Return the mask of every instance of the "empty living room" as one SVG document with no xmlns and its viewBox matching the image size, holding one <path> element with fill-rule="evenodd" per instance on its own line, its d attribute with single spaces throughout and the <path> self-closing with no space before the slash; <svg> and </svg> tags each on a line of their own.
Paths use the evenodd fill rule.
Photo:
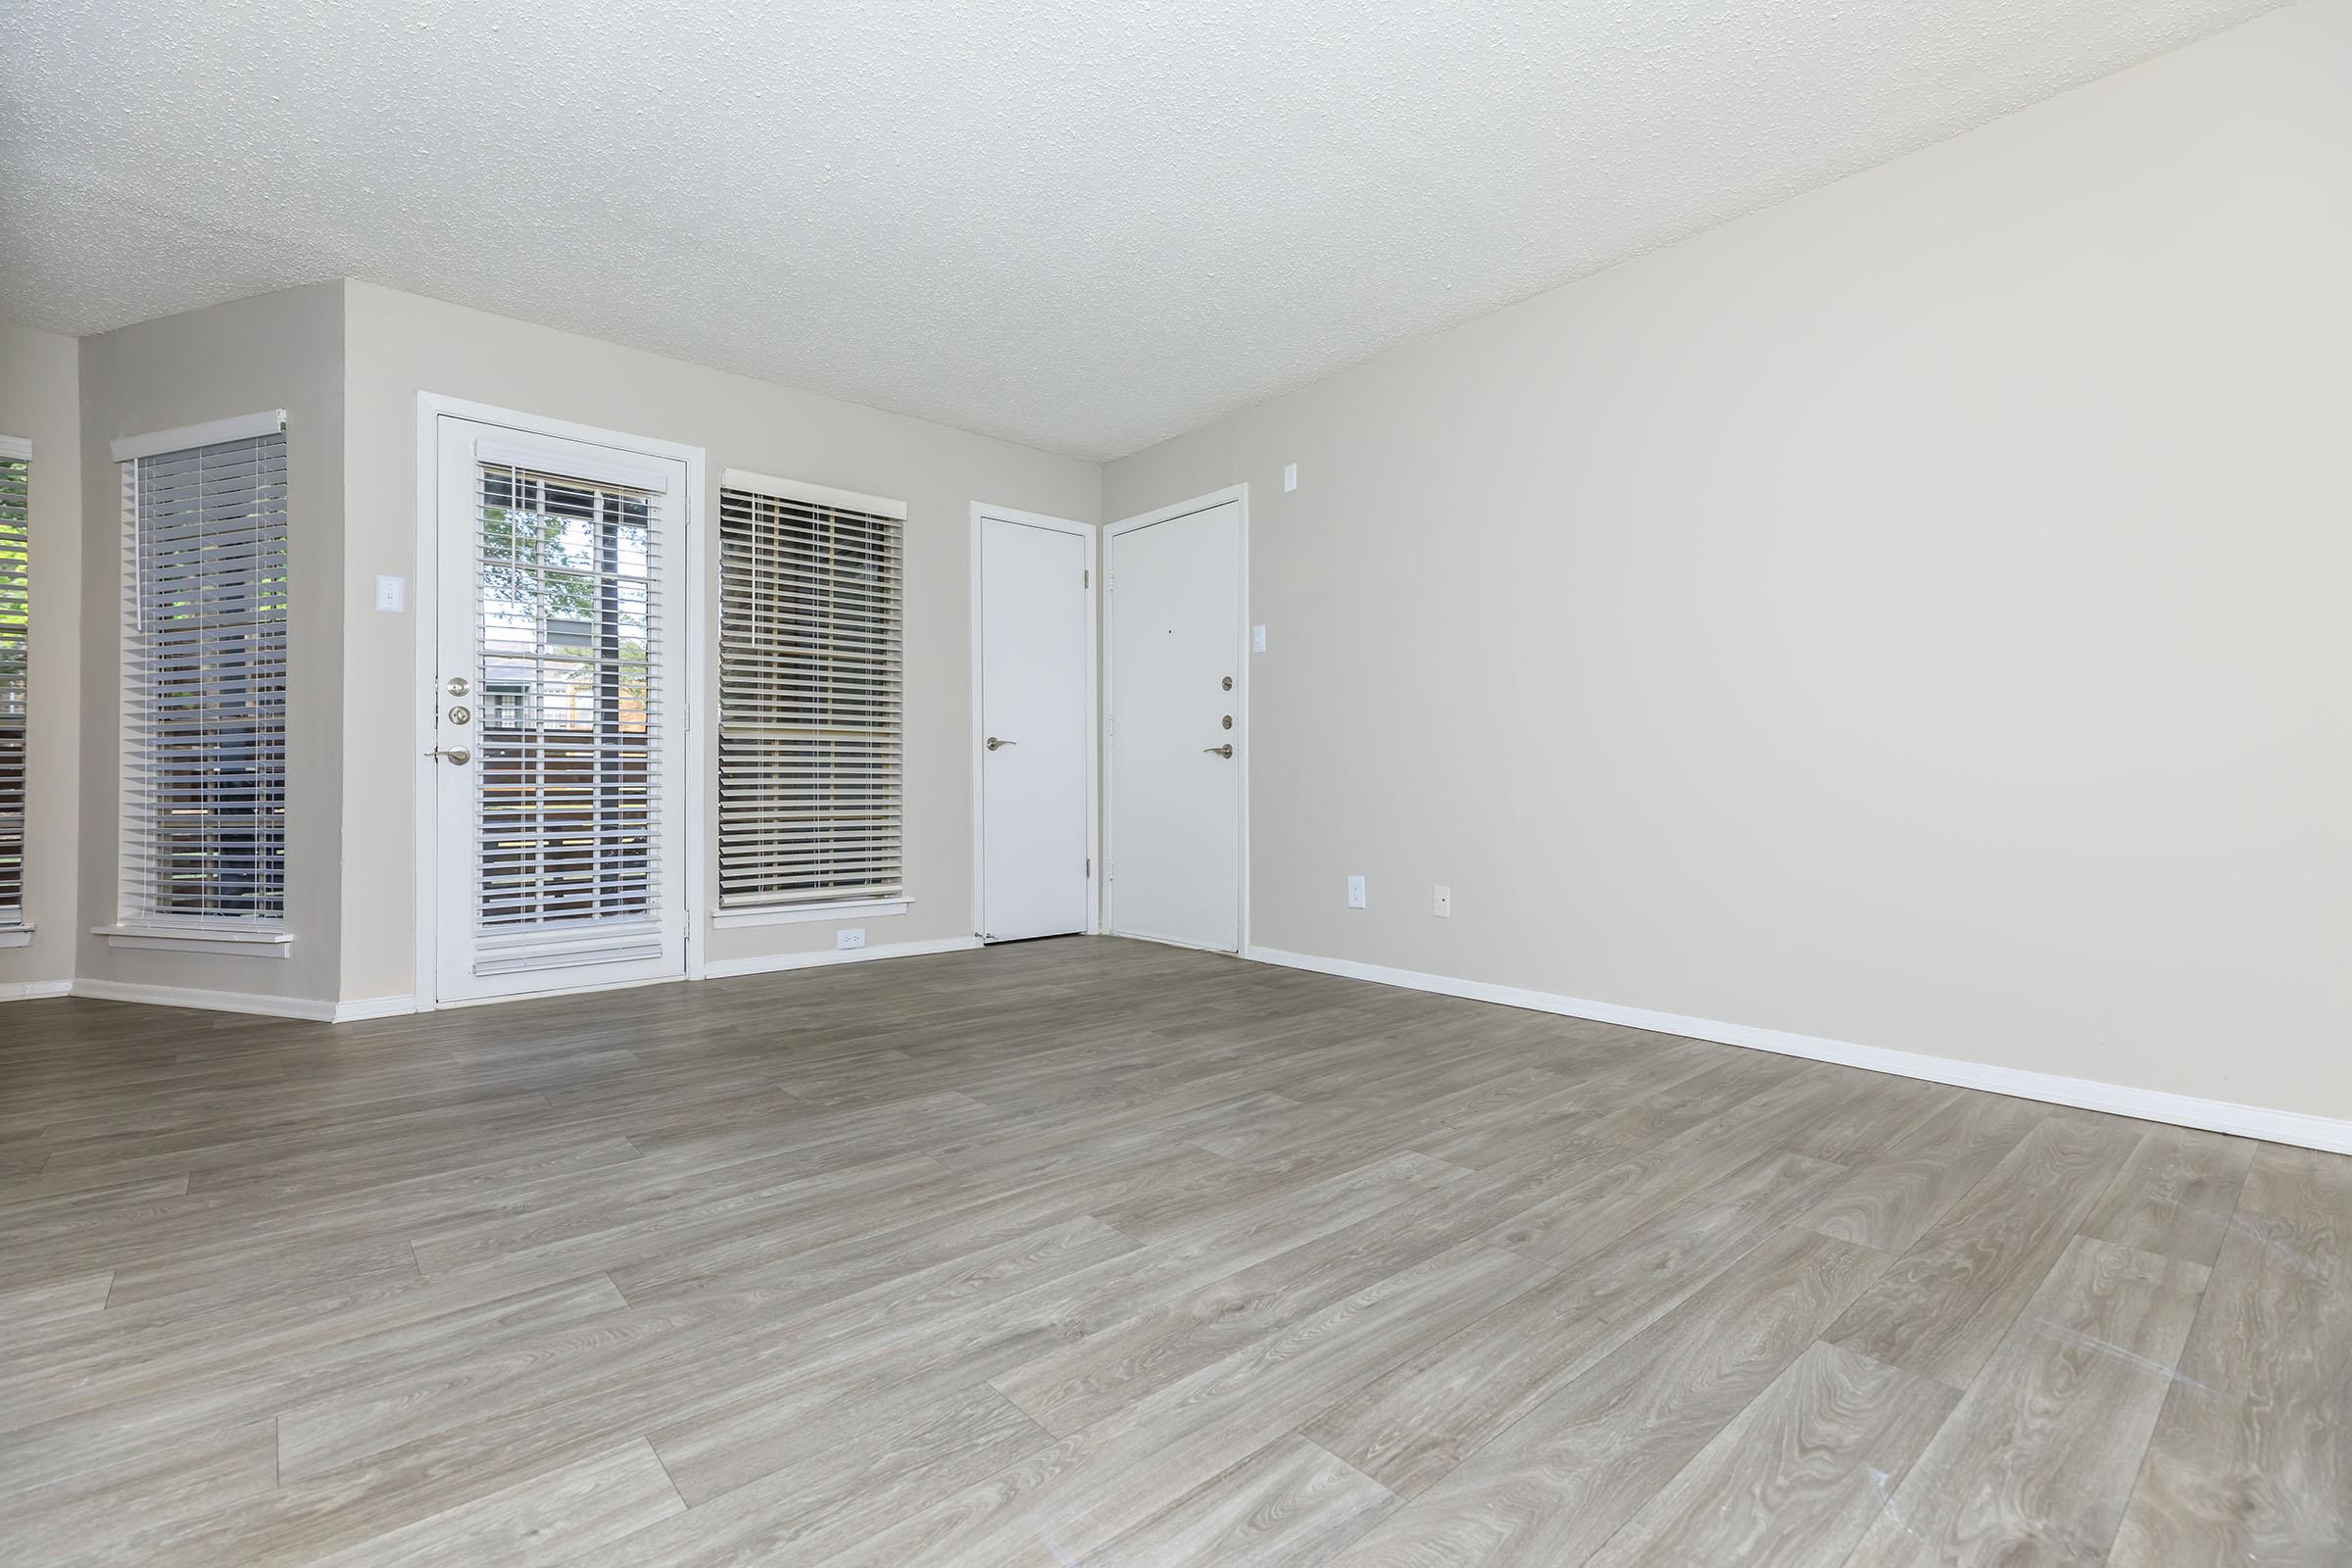
<svg viewBox="0 0 2352 1568">
<path fill-rule="evenodd" d="M 0 1565 L 71 1568 L 2352 1568 L 2352 0 L 1757 0 L 1754 4 L 714 0 L 0 0 Z"/>
</svg>

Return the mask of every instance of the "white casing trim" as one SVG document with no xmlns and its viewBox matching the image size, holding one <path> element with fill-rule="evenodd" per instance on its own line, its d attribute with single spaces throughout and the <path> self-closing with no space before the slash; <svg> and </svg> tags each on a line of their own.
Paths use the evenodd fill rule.
<svg viewBox="0 0 2352 1568">
<path fill-rule="evenodd" d="M 851 921 L 862 917 L 883 918 L 905 915 L 910 906 L 911 899 L 831 901 L 827 903 L 722 908 L 710 914 L 710 924 L 715 930 L 820 921 Z"/>
<path fill-rule="evenodd" d="M 67 980 L 0 983 L 0 1002 L 63 997 L 72 993 L 73 983 Z"/>
<path fill-rule="evenodd" d="M 712 959 L 706 965 L 707 978 L 741 976 L 833 964 L 972 950 L 981 945 L 976 935 L 881 945 L 847 951 L 827 951 L 767 955 L 732 959 Z"/>
<path fill-rule="evenodd" d="M 214 956 L 248 956 L 282 959 L 288 956 L 293 937 L 283 929 L 212 927 L 182 925 L 129 923 L 92 927 L 92 932 L 116 948 L 199 954 Z"/>
<path fill-rule="evenodd" d="M 2352 1153 L 2352 1121 L 1814 1037 L 1780 1030 L 1676 1014 L 1499 985 L 1251 946 L 1244 956 L 1256 961 L 1527 1009 L 1590 1019 L 2008 1096 L 2340 1153 Z"/>
</svg>

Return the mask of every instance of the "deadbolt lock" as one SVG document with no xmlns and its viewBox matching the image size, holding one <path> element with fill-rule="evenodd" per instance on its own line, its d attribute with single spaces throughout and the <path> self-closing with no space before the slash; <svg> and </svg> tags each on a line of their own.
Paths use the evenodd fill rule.
<svg viewBox="0 0 2352 1568">
<path fill-rule="evenodd" d="M 472 715 L 469 709 L 462 704 L 449 709 L 447 716 L 450 722 L 456 725 L 464 725 L 469 722 Z"/>
<path fill-rule="evenodd" d="M 448 694 L 453 697 L 464 697 L 469 692 L 469 683 L 466 677 L 461 675 L 449 679 L 446 687 Z"/>
<path fill-rule="evenodd" d="M 1232 729 L 1234 722 L 1232 714 L 1227 714 L 1222 717 L 1221 723 L 1223 728 L 1228 730 Z"/>
<path fill-rule="evenodd" d="M 1230 674 L 1222 678 L 1222 689 L 1229 691 L 1233 689 L 1234 685 L 1234 679 Z"/>
</svg>

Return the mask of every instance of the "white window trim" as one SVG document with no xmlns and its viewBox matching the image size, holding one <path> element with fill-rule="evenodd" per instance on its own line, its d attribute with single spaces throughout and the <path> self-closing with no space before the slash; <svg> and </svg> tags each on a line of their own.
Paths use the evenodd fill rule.
<svg viewBox="0 0 2352 1568">
<path fill-rule="evenodd" d="M 27 922 L 0 926 L 0 949 L 13 949 L 29 945 L 36 929 L 34 924 Z"/>
<path fill-rule="evenodd" d="M 118 923 L 91 928 L 116 948 L 284 958 L 293 937 L 281 920 L 198 923 L 164 919 L 143 919 L 122 911 L 127 821 L 120 801 L 117 807 L 117 857 L 116 867 Z M 284 432 L 287 412 L 278 408 L 113 440 L 109 446 L 128 497 L 137 459 Z M 132 694 L 127 680 L 122 680 L 118 716 L 118 795 L 128 770 L 125 749 L 132 719 Z M 118 630 L 122 647 L 127 650 L 131 623 L 125 614 Z M 121 556 L 125 573 L 130 568 L 127 531 Z M 118 583 L 118 614 L 128 580 L 126 576 Z M 127 513 L 121 526 L 128 527 Z"/>
<path fill-rule="evenodd" d="M 833 901 L 817 904 L 786 905 L 720 909 L 710 917 L 715 928 L 753 927 L 836 919 L 852 916 L 886 917 L 905 914 L 913 901 L 907 898 Z"/>
<path fill-rule="evenodd" d="M 30 461 L 32 454 L 32 443 L 27 439 L 0 434 L 0 460 Z"/>
<path fill-rule="evenodd" d="M 163 923 L 128 922 L 116 925 L 92 927 L 92 934 L 105 938 L 112 948 L 280 958 L 286 957 L 293 937 L 281 928 L 254 928 L 241 930 Z"/>
</svg>

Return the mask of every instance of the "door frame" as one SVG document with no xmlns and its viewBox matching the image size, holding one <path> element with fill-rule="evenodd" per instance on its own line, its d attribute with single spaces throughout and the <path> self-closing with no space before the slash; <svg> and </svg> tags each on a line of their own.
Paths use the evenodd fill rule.
<svg viewBox="0 0 2352 1568">
<path fill-rule="evenodd" d="M 1100 785 L 1102 758 L 1099 734 L 1101 651 L 1100 586 L 1091 580 L 1100 567 L 1097 525 L 975 501 L 970 506 L 968 554 L 971 688 L 970 727 L 971 925 L 976 939 L 985 929 L 984 749 L 986 723 L 982 558 L 984 522 L 991 519 L 1077 536 L 1084 542 L 1086 647 L 1085 755 L 1088 760 L 1085 831 L 1090 873 L 1087 879 L 1084 934 L 1095 935 L 1102 931 L 1103 876 L 1091 872 L 1092 863 L 1102 859 Z"/>
<path fill-rule="evenodd" d="M 597 444 L 684 464 L 687 478 L 681 504 L 683 578 L 678 634 L 684 637 L 685 688 L 679 710 L 685 755 L 680 855 L 686 947 L 683 980 L 705 977 L 708 858 L 707 737 L 691 721 L 704 707 L 708 676 L 710 628 L 704 542 L 705 450 L 701 447 L 650 438 L 420 390 L 417 399 L 416 532 L 410 600 L 416 694 L 413 714 L 416 879 L 414 1010 L 419 1011 L 670 982 L 670 977 L 576 985 L 506 998 L 443 999 L 438 995 L 439 859 L 438 789 L 432 753 L 438 714 L 439 420 L 443 416 L 509 428 L 516 433 Z"/>
<path fill-rule="evenodd" d="M 1249 485 L 1243 482 L 1103 525 L 1106 557 L 1109 537 L 1175 519 L 1231 502 L 1239 503 L 1238 596 L 1240 610 L 1235 664 L 1237 702 L 1235 741 L 1242 769 L 1238 789 L 1237 956 L 1247 956 L 1250 946 L 1250 766 L 1252 755 L 1250 716 L 1251 613 L 1250 588 L 1250 542 Z M 1110 692 L 1113 638 L 1110 631 L 1116 605 L 1115 593 L 1104 595 L 1101 636 L 1104 690 Z M 1115 822 L 1116 802 L 1110 787 L 1110 754 L 1116 738 L 1106 732 L 1101 755 L 1105 797 L 1103 807 L 1105 823 Z M 1107 874 L 1103 879 L 1102 929 L 1114 935 L 1115 901 Z"/>
</svg>

